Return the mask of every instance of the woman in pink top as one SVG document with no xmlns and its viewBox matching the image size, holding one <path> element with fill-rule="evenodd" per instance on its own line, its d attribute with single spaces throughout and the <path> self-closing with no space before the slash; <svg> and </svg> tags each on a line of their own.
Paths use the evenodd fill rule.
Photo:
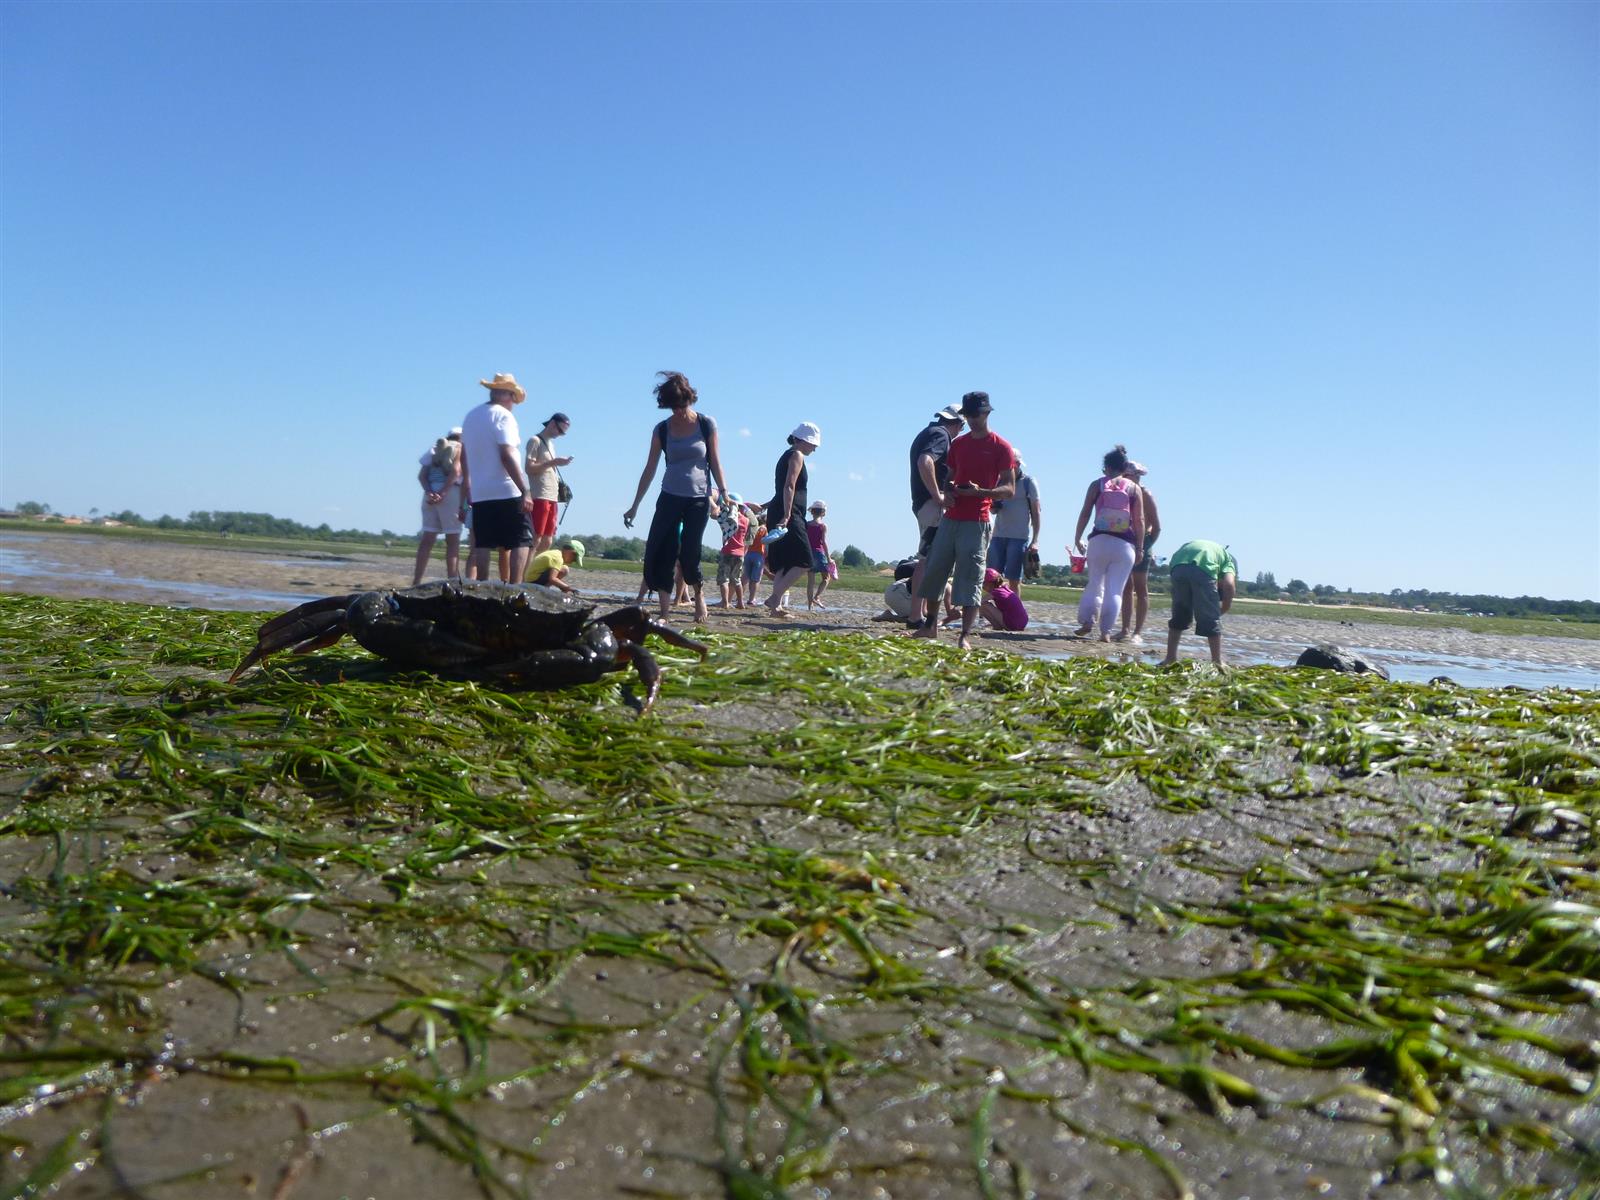
<svg viewBox="0 0 1600 1200">
<path fill-rule="evenodd" d="M 1029 619 L 1026 609 L 1017 593 L 1005 585 L 1003 577 L 999 571 L 993 568 L 987 568 L 983 583 L 983 597 L 979 612 L 993 628 L 1013 632 L 1025 630 Z"/>
<path fill-rule="evenodd" d="M 811 567 L 808 578 L 808 608 L 827 609 L 821 601 L 831 577 L 829 570 L 831 561 L 827 540 L 827 527 L 824 521 L 827 511 L 826 503 L 820 500 L 812 503 L 809 508 L 810 518 L 806 525 L 806 532 L 812 555 Z"/>
<path fill-rule="evenodd" d="M 1090 483 L 1076 527 L 1074 549 L 1087 558 L 1088 575 L 1079 607 L 1080 626 L 1074 636 L 1089 636 L 1098 618 L 1100 642 L 1110 641 L 1110 630 L 1117 625 L 1123 590 L 1136 561 L 1142 556 L 1145 531 L 1142 488 L 1123 474 L 1130 461 L 1124 446 L 1119 444 L 1103 457 L 1103 476 Z M 1092 515 L 1094 524 L 1085 549 L 1084 533 Z"/>
</svg>

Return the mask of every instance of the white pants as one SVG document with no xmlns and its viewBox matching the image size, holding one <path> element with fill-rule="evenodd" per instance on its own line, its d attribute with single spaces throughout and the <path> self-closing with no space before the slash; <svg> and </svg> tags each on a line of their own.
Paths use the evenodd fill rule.
<svg viewBox="0 0 1600 1200">
<path fill-rule="evenodd" d="M 1104 535 L 1090 538 L 1087 544 L 1087 579 L 1078 612 L 1080 626 L 1093 627 L 1098 614 L 1100 633 L 1109 634 L 1118 621 L 1123 591 L 1135 562 L 1135 551 L 1132 544 L 1118 537 Z"/>
</svg>

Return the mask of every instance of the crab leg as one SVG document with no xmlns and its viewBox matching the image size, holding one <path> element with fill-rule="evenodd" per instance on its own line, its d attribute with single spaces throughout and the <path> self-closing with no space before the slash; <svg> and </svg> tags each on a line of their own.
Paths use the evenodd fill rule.
<svg viewBox="0 0 1600 1200">
<path fill-rule="evenodd" d="M 293 646 L 301 654 L 333 643 L 343 636 L 347 628 L 346 612 L 353 596 L 327 597 L 304 604 L 263 624 L 258 631 L 258 643 L 228 678 L 230 683 L 236 682 L 249 667 L 273 654 Z"/>
<path fill-rule="evenodd" d="M 651 619 L 641 608 L 631 606 L 596 618 L 611 628 L 620 640 L 625 639 L 638 646 L 648 634 L 654 634 L 672 645 L 696 652 L 703 660 L 709 652 L 709 648 L 703 644 L 687 637 L 673 628 Z"/>
</svg>

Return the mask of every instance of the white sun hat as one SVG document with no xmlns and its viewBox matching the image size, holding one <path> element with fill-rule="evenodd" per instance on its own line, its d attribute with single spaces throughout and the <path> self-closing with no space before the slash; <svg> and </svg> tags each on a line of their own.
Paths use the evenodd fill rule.
<svg viewBox="0 0 1600 1200">
<path fill-rule="evenodd" d="M 815 447 L 820 447 L 821 435 L 819 427 L 814 423 L 807 421 L 803 421 L 795 427 L 790 437 L 796 440 L 803 441 Z"/>
</svg>

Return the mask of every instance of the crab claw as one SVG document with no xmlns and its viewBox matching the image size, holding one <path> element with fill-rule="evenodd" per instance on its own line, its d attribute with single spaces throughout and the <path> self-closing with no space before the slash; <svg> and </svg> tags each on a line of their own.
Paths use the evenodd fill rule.
<svg viewBox="0 0 1600 1200">
<path fill-rule="evenodd" d="M 641 607 L 629 606 L 596 618 L 611 628 L 620 641 L 627 641 L 639 646 L 647 634 L 653 634 L 672 645 L 696 652 L 702 660 L 709 654 L 709 647 L 684 635 L 671 627 L 651 619 Z"/>
<path fill-rule="evenodd" d="M 663 671 L 656 659 L 641 645 L 624 642 L 619 644 L 629 658 L 646 692 L 642 702 L 633 695 L 631 688 L 625 688 L 623 697 L 625 702 L 636 709 L 639 715 L 643 716 L 649 712 L 658 696 Z"/>
<path fill-rule="evenodd" d="M 235 683 L 249 667 L 282 650 L 294 647 L 297 653 L 306 653 L 334 643 L 345 633 L 347 626 L 347 610 L 355 595 L 346 595 L 321 599 L 303 604 L 263 624 L 258 631 L 258 643 L 229 677 L 228 683 Z"/>
</svg>

